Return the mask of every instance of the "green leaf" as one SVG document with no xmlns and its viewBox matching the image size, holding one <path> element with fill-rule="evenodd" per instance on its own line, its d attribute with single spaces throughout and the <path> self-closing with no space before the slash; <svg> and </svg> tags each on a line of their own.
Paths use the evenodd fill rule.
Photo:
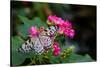
<svg viewBox="0 0 100 67">
<path fill-rule="evenodd" d="M 12 54 L 11 52 L 12 56 L 11 58 L 12 60 L 12 64 L 13 66 L 18 65 L 23 63 L 26 58 L 23 54 L 19 53 L 17 50 L 19 47 L 23 42 L 23 41 L 20 37 L 16 36 L 14 37 L 12 37 Z"/>
<path fill-rule="evenodd" d="M 13 51 L 12 52 L 12 66 L 19 65 L 23 63 L 25 61 L 26 57 L 24 57 L 24 55 L 17 53 L 19 52 Z"/>
<path fill-rule="evenodd" d="M 26 39 L 28 36 L 28 27 L 23 25 L 19 25 L 18 27 L 17 25 L 17 32 L 19 36 L 21 36 Z"/>
<path fill-rule="evenodd" d="M 24 16 L 19 16 L 21 15 L 18 16 L 23 23 L 22 25 L 18 25 L 17 28 L 16 28 L 19 35 L 26 39 L 28 36 L 28 31 L 31 26 L 36 26 L 38 29 L 43 26 L 43 27 L 47 28 L 47 27 L 46 23 L 41 21 L 39 18 L 35 18 L 31 20 L 30 20 Z"/>
<path fill-rule="evenodd" d="M 94 60 L 87 54 L 84 56 L 73 53 L 73 54 L 70 55 L 66 60 L 66 62 L 71 63 L 84 62 L 92 62 Z"/>
<path fill-rule="evenodd" d="M 28 30 L 30 26 L 29 22 L 30 24 L 31 22 L 32 21 L 28 19 L 24 16 L 18 15 L 19 19 L 21 20 L 23 24 L 17 25 L 16 29 L 18 34 L 24 38 L 27 38 L 28 36 Z"/>
<path fill-rule="evenodd" d="M 12 38 L 12 50 L 15 51 L 16 51 L 17 48 L 19 48 L 19 45 L 20 47 L 23 42 L 23 41 L 19 36 L 15 36 L 13 37 Z"/>
<path fill-rule="evenodd" d="M 45 28 L 49 27 L 46 25 L 46 22 L 41 21 L 41 19 L 37 17 L 32 20 L 33 21 L 32 25 L 38 26 L 36 27 L 39 28 L 42 26 Z"/>
<path fill-rule="evenodd" d="M 30 20 L 24 16 L 19 16 L 21 15 L 18 16 L 20 19 L 24 24 L 24 26 L 31 27 L 32 26 L 36 26 L 37 28 L 41 28 L 39 27 L 44 26 L 46 29 L 47 27 L 47 26 L 45 22 L 41 21 L 41 19 L 37 17 L 36 17 L 31 20 Z"/>
<path fill-rule="evenodd" d="M 30 20 L 24 16 L 18 15 L 19 19 L 25 24 L 23 25 L 29 26 L 29 23 L 31 23 L 31 20 Z"/>
<path fill-rule="evenodd" d="M 60 56 L 53 56 L 50 58 L 50 62 L 53 64 L 57 64 L 61 62 Z"/>
</svg>

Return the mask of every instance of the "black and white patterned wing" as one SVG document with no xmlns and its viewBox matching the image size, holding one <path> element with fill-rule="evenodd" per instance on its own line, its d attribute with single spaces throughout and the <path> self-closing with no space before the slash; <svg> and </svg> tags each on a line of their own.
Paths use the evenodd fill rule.
<svg viewBox="0 0 100 67">
<path fill-rule="evenodd" d="M 41 54 L 44 52 L 44 48 L 42 43 L 41 42 L 39 38 L 37 38 L 34 44 L 34 49 L 36 53 Z"/>
<path fill-rule="evenodd" d="M 41 42 L 42 43 L 44 48 L 47 49 L 51 48 L 52 44 L 52 40 L 53 41 L 49 36 L 41 36 L 39 37 Z"/>
<path fill-rule="evenodd" d="M 26 42 L 22 44 L 18 49 L 18 51 L 24 53 L 28 53 L 32 51 L 33 49 L 33 41 L 32 43 L 31 39 L 26 40 L 28 41 L 24 41 Z"/>
<path fill-rule="evenodd" d="M 58 29 L 58 27 L 56 26 L 51 26 L 45 30 L 47 30 L 47 35 L 52 36 L 54 36 L 56 33 Z"/>
<path fill-rule="evenodd" d="M 33 49 L 36 53 L 40 54 L 44 52 L 44 48 L 38 37 L 36 37 L 28 39 L 25 43 L 22 44 L 18 50 L 20 52 L 24 53 L 28 53 L 32 51 Z"/>
</svg>

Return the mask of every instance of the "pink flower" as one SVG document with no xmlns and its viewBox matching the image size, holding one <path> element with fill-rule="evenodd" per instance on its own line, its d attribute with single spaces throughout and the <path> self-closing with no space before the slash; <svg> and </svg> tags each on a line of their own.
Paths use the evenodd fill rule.
<svg viewBox="0 0 100 67">
<path fill-rule="evenodd" d="M 59 43 L 58 42 L 54 42 L 53 47 L 53 48 L 57 48 L 59 45 Z"/>
<path fill-rule="evenodd" d="M 72 24 L 68 21 L 65 21 L 63 24 L 64 27 L 68 28 L 72 28 Z"/>
<path fill-rule="evenodd" d="M 75 34 L 75 33 L 74 29 L 66 29 L 64 32 L 65 35 L 71 37 L 69 38 L 73 38 Z"/>
<path fill-rule="evenodd" d="M 48 21 L 51 22 L 52 22 L 52 18 L 53 20 L 52 15 L 51 15 L 49 16 L 48 17 Z"/>
<path fill-rule="evenodd" d="M 53 24 L 57 25 L 61 23 L 60 22 L 62 21 L 62 19 L 54 15 L 55 16 L 50 15 L 49 17 L 48 15 L 48 21 Z"/>
<path fill-rule="evenodd" d="M 69 26 L 68 25 L 66 22 L 63 21 L 58 25 L 59 27 L 58 33 L 60 34 L 63 34 L 65 29 Z"/>
<path fill-rule="evenodd" d="M 36 27 L 32 26 L 29 30 L 30 37 L 31 36 L 35 36 L 37 34 L 37 30 Z"/>
<path fill-rule="evenodd" d="M 60 53 L 60 48 L 58 43 L 56 42 L 54 42 L 53 47 L 53 54 L 54 56 L 58 56 Z"/>
<path fill-rule="evenodd" d="M 72 28 L 72 24 L 68 21 L 64 21 L 66 22 L 62 21 L 58 26 L 59 26 L 59 30 L 57 31 L 59 34 L 63 34 L 70 37 L 71 38 L 73 38 L 75 34 L 74 28 L 73 30 Z"/>
<path fill-rule="evenodd" d="M 63 34 L 63 33 L 65 29 L 65 27 L 63 26 L 59 26 L 59 30 L 57 31 L 59 34 Z"/>
<path fill-rule="evenodd" d="M 54 16 L 53 19 L 54 17 L 53 21 L 55 25 L 57 25 L 61 23 L 62 19 L 58 17 Z"/>
<path fill-rule="evenodd" d="M 67 21 L 65 21 L 61 18 L 56 16 L 51 15 L 48 17 L 48 21 L 52 24 L 56 25 L 60 28 L 59 29 L 57 32 L 60 34 L 65 34 L 65 35 L 70 37 L 73 38 L 75 34 L 75 32 L 72 28 L 72 26 L 71 22 Z"/>
<path fill-rule="evenodd" d="M 55 49 L 53 52 L 53 53 L 54 56 L 58 56 L 60 54 L 60 50 L 59 49 Z"/>
</svg>

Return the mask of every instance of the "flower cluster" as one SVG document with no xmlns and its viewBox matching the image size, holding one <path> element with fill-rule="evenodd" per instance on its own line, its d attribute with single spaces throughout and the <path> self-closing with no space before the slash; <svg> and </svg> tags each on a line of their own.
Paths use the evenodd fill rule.
<svg viewBox="0 0 100 67">
<path fill-rule="evenodd" d="M 36 28 L 37 27 L 32 26 L 28 31 L 31 37 L 36 36 L 36 35 L 38 32 Z"/>
<path fill-rule="evenodd" d="M 52 25 L 57 25 L 59 28 L 58 32 L 59 34 L 63 34 L 70 37 L 71 38 L 73 38 L 75 34 L 75 32 L 73 28 L 72 29 L 72 25 L 69 21 L 65 21 L 61 18 L 56 16 L 49 15 L 51 16 L 48 16 L 47 24 Z"/>
<path fill-rule="evenodd" d="M 54 56 L 58 56 L 60 54 L 60 50 L 59 43 L 58 42 L 54 42 L 53 47 L 53 54 Z"/>
<path fill-rule="evenodd" d="M 72 38 L 74 37 L 75 33 L 74 28 L 73 30 L 71 22 L 67 21 L 64 21 L 63 19 L 56 16 L 54 16 L 50 15 L 47 20 L 47 24 L 52 26 L 53 25 L 57 26 L 59 29 L 55 32 L 59 34 L 64 34 L 64 35 L 69 37 Z M 42 32 L 43 30 L 44 32 L 44 27 L 41 27 L 38 31 L 35 26 L 33 26 L 29 29 L 29 33 L 31 37 L 37 36 L 37 34 Z M 54 42 L 53 45 L 53 54 L 54 56 L 58 56 L 60 54 L 61 48 L 60 50 L 59 43 L 58 42 Z M 50 32 L 45 32 L 48 33 L 52 33 Z M 46 45 L 48 45 L 47 43 Z M 48 41 L 48 43 L 49 43 L 49 42 Z"/>
</svg>

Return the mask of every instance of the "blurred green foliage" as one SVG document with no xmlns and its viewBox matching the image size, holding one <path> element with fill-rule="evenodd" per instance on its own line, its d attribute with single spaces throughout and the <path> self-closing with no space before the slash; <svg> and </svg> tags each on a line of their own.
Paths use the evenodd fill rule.
<svg viewBox="0 0 100 67">
<path fill-rule="evenodd" d="M 19 19 L 21 20 L 23 24 L 19 25 L 15 28 L 17 28 L 17 31 L 19 34 L 20 35 L 24 38 L 25 38 L 29 37 L 26 35 L 28 35 L 28 31 L 31 26 L 36 26 L 38 29 L 43 26 L 45 28 L 47 28 L 47 26 L 45 22 L 43 22 L 38 18 L 34 18 L 31 20 L 30 20 L 27 18 L 23 16 L 20 16 L 19 14 Z"/>
</svg>

